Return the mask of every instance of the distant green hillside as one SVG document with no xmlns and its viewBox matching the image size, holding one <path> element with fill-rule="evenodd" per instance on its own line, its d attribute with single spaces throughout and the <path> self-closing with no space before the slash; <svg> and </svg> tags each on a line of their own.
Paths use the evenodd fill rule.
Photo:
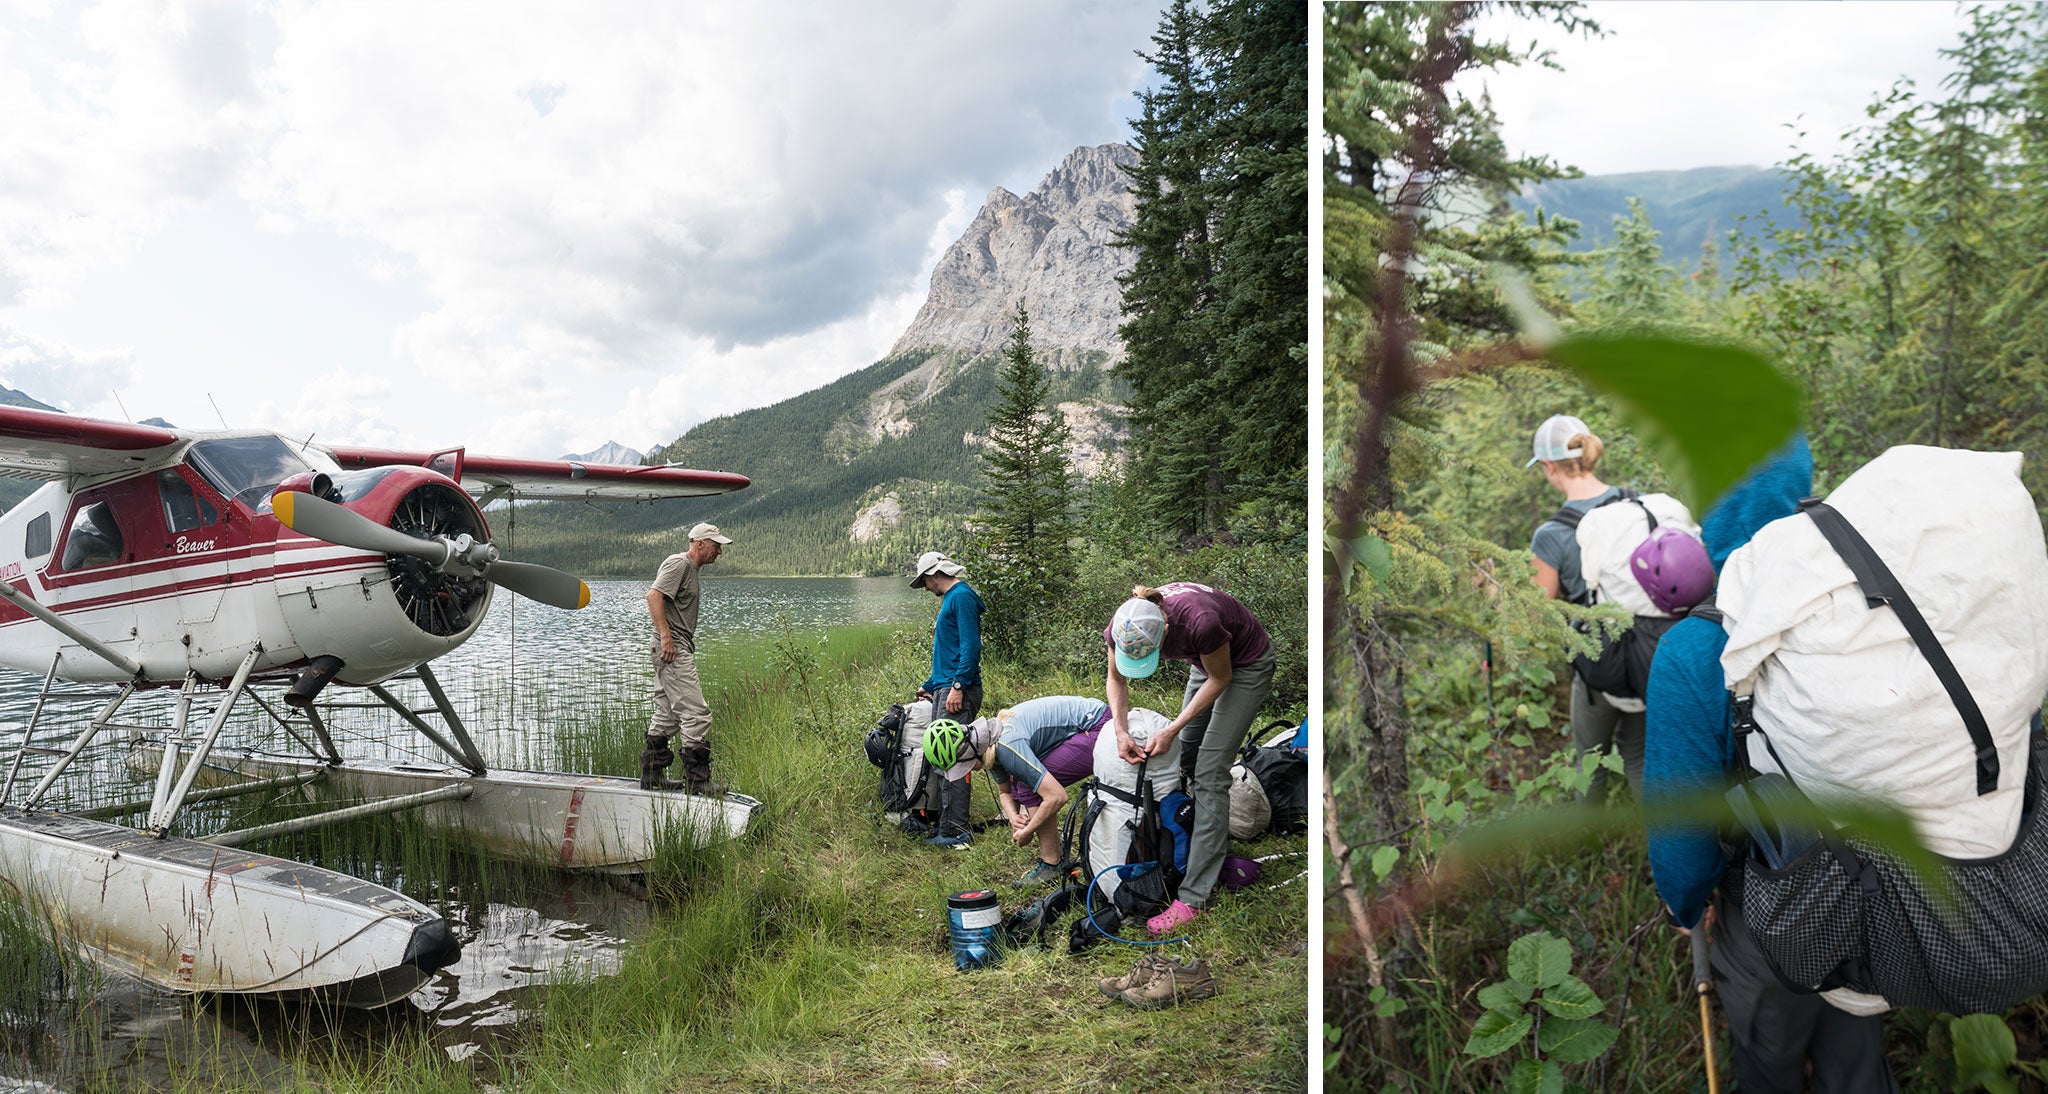
<svg viewBox="0 0 2048 1094">
<path fill-rule="evenodd" d="M 917 351 L 890 358 L 778 404 L 707 421 L 649 455 L 649 460 L 749 475 L 754 485 L 732 495 L 625 506 L 560 503 L 521 506 L 514 518 L 515 556 L 593 576 L 649 574 L 660 558 L 683 547 L 683 532 L 700 519 L 715 522 L 738 541 L 717 564 L 724 573 L 875 574 L 901 572 L 922 549 L 958 549 L 962 526 L 979 502 L 977 450 L 965 438 L 984 431 L 986 409 L 994 400 L 997 359 Z M 929 399 L 900 411 L 909 431 L 875 438 L 869 424 L 871 397 L 914 371 L 929 368 L 932 376 L 917 389 L 937 388 Z M 1115 383 L 1098 355 L 1055 377 L 1058 400 L 1116 402 Z M 869 543 L 851 543 L 848 531 L 863 508 L 893 491 L 904 511 L 896 528 Z M 507 516 L 501 509 L 492 513 L 493 529 L 503 543 Z"/>
<path fill-rule="evenodd" d="M 1783 173 L 1775 168 L 1739 167 L 1709 167 L 1680 171 L 1640 172 L 1555 180 L 1536 185 L 1512 202 L 1526 212 L 1540 206 L 1549 213 L 1580 221 L 1585 231 L 1572 250 L 1592 250 L 1612 244 L 1614 217 L 1627 215 L 1627 199 L 1634 196 L 1644 201 L 1668 262 L 1688 269 L 1697 263 L 1703 243 L 1713 239 L 1726 262 L 1725 233 L 1741 227 L 1746 235 L 1759 232 L 1762 210 L 1789 223 L 1792 218 L 1782 201 Z M 1747 224 L 1737 224 L 1742 216 L 1748 216 Z"/>
</svg>

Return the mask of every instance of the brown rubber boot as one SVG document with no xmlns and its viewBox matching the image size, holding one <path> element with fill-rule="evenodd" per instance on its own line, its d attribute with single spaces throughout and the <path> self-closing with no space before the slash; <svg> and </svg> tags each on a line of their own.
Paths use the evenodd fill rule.
<svg viewBox="0 0 2048 1094">
<path fill-rule="evenodd" d="M 648 790 L 669 790 L 682 789 L 686 784 L 668 779 L 663 772 L 675 761 L 675 755 L 668 745 L 668 737 L 650 732 L 646 739 L 646 746 L 641 756 L 640 788 Z"/>
<path fill-rule="evenodd" d="M 682 755 L 683 764 L 684 786 L 687 793 L 714 797 L 723 796 L 726 791 L 724 786 L 712 780 L 710 770 L 711 756 L 709 746 L 699 745 L 684 751 Z"/>
</svg>

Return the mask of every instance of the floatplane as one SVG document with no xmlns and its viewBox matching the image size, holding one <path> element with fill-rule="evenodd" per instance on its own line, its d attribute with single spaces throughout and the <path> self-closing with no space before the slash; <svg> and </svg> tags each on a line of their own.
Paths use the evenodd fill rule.
<svg viewBox="0 0 2048 1094">
<path fill-rule="evenodd" d="M 561 571 L 500 556 L 481 510 L 500 497 L 641 500 L 722 493 L 748 486 L 745 476 L 672 467 L 632 467 L 310 444 L 259 431 L 199 432 L 0 407 L 0 475 L 51 480 L 0 518 L 0 665 L 42 677 L 42 688 L 0 778 L 0 894 L 25 902 L 99 963 L 173 991 L 320 997 L 372 1007 L 402 999 L 461 953 L 452 928 L 431 909 L 389 888 L 337 871 L 237 849 L 255 840 L 360 816 L 407 810 L 490 851 L 542 859 L 572 869 L 627 873 L 643 870 L 658 838 L 723 839 L 741 832 L 761 802 L 732 791 L 717 797 L 644 790 L 631 778 L 496 769 L 488 764 L 428 665 L 475 634 L 497 588 L 566 610 L 589 603 L 588 585 Z M 343 756 L 320 709 L 330 682 L 365 692 L 447 756 L 447 763 Z M 88 810 L 70 810 L 52 793 L 97 736 L 123 732 L 156 779 L 150 797 Z M 294 787 L 334 808 L 276 824 L 191 838 L 177 834 L 179 815 L 200 801 Z M 98 685 L 110 695 L 68 740 L 38 724 L 55 683 Z M 222 734 L 244 698 L 299 750 L 241 748 Z M 146 723 L 135 714 L 138 693 L 176 691 L 169 711 Z M 386 685 L 415 678 L 432 701 L 418 708 Z M 282 705 L 266 702 L 259 688 L 284 688 Z"/>
</svg>

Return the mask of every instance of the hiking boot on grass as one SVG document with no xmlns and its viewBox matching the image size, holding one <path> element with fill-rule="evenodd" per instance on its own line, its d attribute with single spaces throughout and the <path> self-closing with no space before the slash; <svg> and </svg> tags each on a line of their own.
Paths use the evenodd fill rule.
<svg viewBox="0 0 2048 1094">
<path fill-rule="evenodd" d="M 1056 883 L 1060 881 L 1064 872 L 1061 864 L 1041 861 L 1035 864 L 1033 868 L 1015 880 L 1012 884 L 1014 888 L 1028 888 L 1043 884 Z"/>
<path fill-rule="evenodd" d="M 1181 965 L 1163 962 L 1150 978 L 1134 986 L 1126 988 L 1119 996 L 1124 1002 L 1141 1009 L 1157 1009 L 1212 997 L 1216 990 L 1215 982 L 1204 963 L 1198 958 Z"/>
<path fill-rule="evenodd" d="M 1099 989 L 1104 995 L 1119 999 L 1126 990 L 1143 985 L 1160 972 L 1171 967 L 1171 963 L 1159 955 L 1148 955 L 1139 959 L 1130 971 L 1123 976 L 1114 978 L 1103 978 L 1098 981 Z"/>
<path fill-rule="evenodd" d="M 952 835 L 935 835 L 925 841 L 928 845 L 966 851 L 971 846 L 972 836 L 965 832 Z"/>
<path fill-rule="evenodd" d="M 899 824 L 900 831 L 917 838 L 925 838 L 934 834 L 935 828 L 930 822 L 913 813 L 904 815 Z"/>
</svg>

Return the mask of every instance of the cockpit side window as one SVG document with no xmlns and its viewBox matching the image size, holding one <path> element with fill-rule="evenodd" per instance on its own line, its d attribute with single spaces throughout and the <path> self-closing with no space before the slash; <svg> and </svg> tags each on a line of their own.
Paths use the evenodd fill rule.
<svg viewBox="0 0 2048 1094">
<path fill-rule="evenodd" d="M 280 482 L 294 475 L 312 469 L 276 435 L 211 439 L 193 444 L 188 451 L 187 461 L 223 497 L 242 502 L 253 510 L 263 502 Z"/>
<path fill-rule="evenodd" d="M 164 510 L 167 531 L 174 534 L 208 526 L 214 523 L 220 516 L 211 501 L 199 493 L 176 470 L 165 470 L 157 474 L 157 483 Z"/>
<path fill-rule="evenodd" d="M 78 509 L 67 534 L 60 568 L 66 572 L 118 562 L 124 553 L 125 542 L 110 506 L 104 502 L 95 502 Z"/>
<path fill-rule="evenodd" d="M 52 518 L 49 512 L 39 514 L 27 523 L 24 555 L 25 559 L 34 559 L 48 554 L 52 547 Z"/>
</svg>

